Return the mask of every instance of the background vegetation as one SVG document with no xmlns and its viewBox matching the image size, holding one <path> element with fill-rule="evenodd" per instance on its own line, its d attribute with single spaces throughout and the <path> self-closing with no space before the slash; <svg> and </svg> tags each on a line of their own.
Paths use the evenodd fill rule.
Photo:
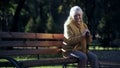
<svg viewBox="0 0 120 68">
<path fill-rule="evenodd" d="M 120 0 L 82 0 L 0 0 L 0 31 L 19 32 L 29 32 L 48 33 L 63 33 L 63 26 L 64 22 L 67 18 L 69 14 L 69 11 L 72 6 L 77 5 L 81 7 L 83 9 L 84 13 L 84 20 L 85 22 L 88 26 L 93 36 L 94 42 L 97 43 L 99 42 L 102 43 L 102 46 L 112 46 L 118 47 L 120 43 L 120 28 L 119 30 L 120 24 L 120 7 L 119 9 L 120 4 Z"/>
</svg>

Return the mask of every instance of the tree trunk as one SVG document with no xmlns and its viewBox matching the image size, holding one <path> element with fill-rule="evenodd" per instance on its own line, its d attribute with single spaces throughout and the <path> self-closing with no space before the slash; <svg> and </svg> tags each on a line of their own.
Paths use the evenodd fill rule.
<svg viewBox="0 0 120 68">
<path fill-rule="evenodd" d="M 25 0 L 19 0 L 19 2 L 14 16 L 13 19 L 12 27 L 11 27 L 10 31 L 15 32 L 19 31 L 18 30 L 18 21 L 20 13 L 21 10 L 24 4 Z"/>
</svg>

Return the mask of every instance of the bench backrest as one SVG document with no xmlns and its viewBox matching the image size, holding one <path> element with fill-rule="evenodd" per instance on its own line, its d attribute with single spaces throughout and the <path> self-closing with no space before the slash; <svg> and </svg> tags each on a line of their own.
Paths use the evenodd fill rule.
<svg viewBox="0 0 120 68">
<path fill-rule="evenodd" d="M 62 44 L 63 38 L 63 34 L 58 34 L 42 33 L 29 33 L 13 32 L 0 32 L 0 55 L 8 56 L 17 55 L 31 55 L 38 54 L 42 55 L 45 54 L 43 55 L 48 54 L 59 54 L 60 52 L 60 48 L 62 47 L 63 43 Z"/>
</svg>

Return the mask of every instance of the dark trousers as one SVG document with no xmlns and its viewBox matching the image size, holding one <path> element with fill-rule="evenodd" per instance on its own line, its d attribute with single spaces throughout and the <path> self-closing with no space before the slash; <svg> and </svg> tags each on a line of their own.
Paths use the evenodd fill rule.
<svg viewBox="0 0 120 68">
<path fill-rule="evenodd" d="M 73 52 L 69 55 L 72 57 L 76 57 L 75 58 L 79 59 L 80 62 L 79 63 L 78 68 L 85 68 L 86 63 L 89 61 L 91 66 L 91 68 L 99 68 L 99 64 L 97 56 L 92 52 L 90 51 L 86 54 L 80 51 L 71 51 Z"/>
</svg>

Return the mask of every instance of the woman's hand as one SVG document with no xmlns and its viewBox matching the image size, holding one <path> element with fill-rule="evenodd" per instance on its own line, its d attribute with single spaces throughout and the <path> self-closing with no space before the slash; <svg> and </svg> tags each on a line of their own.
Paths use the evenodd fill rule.
<svg viewBox="0 0 120 68">
<path fill-rule="evenodd" d="M 82 33 L 82 37 L 85 37 L 90 35 L 90 31 L 87 29 L 85 29 Z"/>
</svg>

